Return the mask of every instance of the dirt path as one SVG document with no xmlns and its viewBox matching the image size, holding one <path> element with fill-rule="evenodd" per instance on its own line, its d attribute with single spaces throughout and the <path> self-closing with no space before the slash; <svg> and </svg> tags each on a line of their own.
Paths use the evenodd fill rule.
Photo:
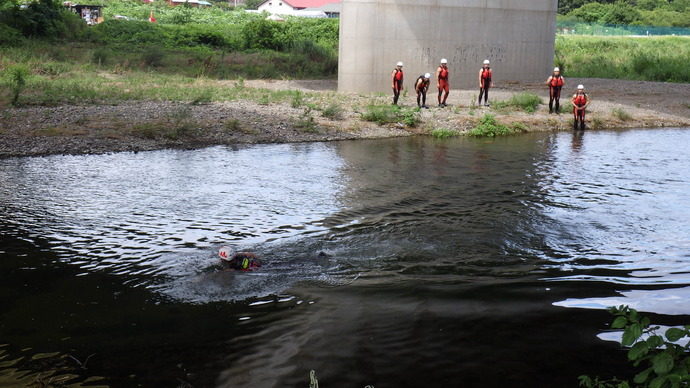
<svg viewBox="0 0 690 388">
<path fill-rule="evenodd" d="M 54 107 L 38 107 L 0 108 L 0 157 L 48 155 L 53 154 L 81 154 L 152 150 L 166 148 L 195 148 L 219 144 L 238 144 L 366 139 L 401 136 L 427 133 L 436 128 L 464 131 L 475 126 L 484 113 L 495 114 L 499 122 L 506 124 L 521 122 L 532 131 L 570 129 L 571 114 L 548 115 L 548 106 L 540 105 L 534 113 L 472 106 L 478 90 L 451 90 L 447 108 L 434 108 L 435 93 L 429 93 L 429 109 L 420 111 L 421 124 L 414 128 L 408 128 L 399 123 L 382 126 L 361 120 L 361 114 L 372 101 L 386 104 L 392 99 L 386 94 L 336 93 L 336 80 L 286 81 L 253 80 L 245 82 L 245 87 L 270 90 L 299 90 L 305 92 L 305 105 L 294 109 L 290 103 L 269 104 L 252 101 L 237 101 L 194 105 L 165 102 L 125 102 L 118 105 L 66 105 Z M 605 128 L 636 127 L 690 126 L 690 85 L 598 79 L 567 79 L 561 105 L 566 105 L 577 84 L 584 84 L 593 101 L 588 112 L 589 127 L 593 129 Z M 548 90 L 543 84 L 525 83 L 496 84 L 489 95 L 492 101 L 506 100 L 516 93 L 525 91 L 537 93 L 548 103 Z M 305 108 L 307 104 L 322 105 L 328 101 L 343 107 L 342 119 L 329 119 Z M 401 105 L 411 107 L 417 105 L 413 96 L 401 97 Z M 627 113 L 623 118 L 613 113 L 614 108 Z M 219 81 L 219 87 L 230 86 Z"/>
</svg>

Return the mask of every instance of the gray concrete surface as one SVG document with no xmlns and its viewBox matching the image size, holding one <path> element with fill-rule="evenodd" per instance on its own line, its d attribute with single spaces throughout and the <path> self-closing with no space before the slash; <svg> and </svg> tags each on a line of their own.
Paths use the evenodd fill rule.
<svg viewBox="0 0 690 388">
<path fill-rule="evenodd" d="M 478 73 L 484 59 L 490 59 L 496 86 L 511 81 L 532 81 L 546 80 L 553 68 L 557 0 L 343 0 L 340 24 L 339 72 L 338 87 L 340 91 L 391 92 L 391 72 L 398 61 L 404 62 L 405 86 L 412 94 L 413 83 L 419 75 L 428 72 L 434 75 L 442 57 L 448 60 L 451 88 L 478 87 Z M 430 90 L 432 97 L 436 92 L 436 82 L 432 79 Z"/>
</svg>

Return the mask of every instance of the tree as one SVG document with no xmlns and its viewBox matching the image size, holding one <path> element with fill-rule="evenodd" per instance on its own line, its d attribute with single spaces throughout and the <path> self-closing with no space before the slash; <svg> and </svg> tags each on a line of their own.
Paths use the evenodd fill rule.
<svg viewBox="0 0 690 388">
<path fill-rule="evenodd" d="M 631 24 L 641 19 L 640 12 L 635 8 L 627 3 L 622 1 L 619 1 L 612 5 L 599 21 L 605 24 L 614 24 L 618 25 Z"/>
<path fill-rule="evenodd" d="M 593 3 L 586 4 L 579 8 L 569 13 L 568 15 L 573 17 L 584 22 L 591 23 L 596 23 L 600 21 L 608 11 L 611 6 L 606 5 L 595 2 L 591 2 Z"/>
</svg>

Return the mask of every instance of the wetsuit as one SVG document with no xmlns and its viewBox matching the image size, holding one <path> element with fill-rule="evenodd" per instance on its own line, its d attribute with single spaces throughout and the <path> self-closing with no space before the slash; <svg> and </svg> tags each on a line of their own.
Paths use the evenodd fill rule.
<svg viewBox="0 0 690 388">
<path fill-rule="evenodd" d="M 478 102 L 481 106 L 482 96 L 484 96 L 484 101 L 488 106 L 488 92 L 492 82 L 492 72 L 489 67 L 485 68 L 482 67 L 480 75 L 480 89 Z"/>
<path fill-rule="evenodd" d="M 588 99 L 587 94 L 583 93 L 581 94 L 577 94 L 573 96 L 572 102 L 574 106 L 573 110 L 574 116 L 574 129 L 578 130 L 578 122 L 579 120 L 581 130 L 585 130 L 585 108 L 588 103 Z M 583 109 L 577 109 L 581 107 Z"/>
<path fill-rule="evenodd" d="M 239 252 L 233 256 L 233 258 L 229 260 L 221 259 L 221 261 L 226 268 L 247 271 L 252 270 L 257 268 L 261 265 L 259 259 L 255 254 L 247 252 Z"/>
<path fill-rule="evenodd" d="M 559 113 L 560 103 L 560 96 L 562 87 L 564 83 L 563 77 L 559 75 L 552 75 L 548 82 L 550 91 L 550 95 L 549 108 L 550 113 L 553 113 L 553 104 L 555 100 L 555 108 L 556 113 Z"/>
<path fill-rule="evenodd" d="M 440 66 L 437 71 L 438 83 L 438 99 L 439 105 L 444 105 L 445 107 L 446 102 L 449 92 L 449 68 L 442 66 Z M 445 91 L 445 94 L 442 100 L 442 96 Z"/>
<path fill-rule="evenodd" d="M 404 75 L 402 69 L 395 68 L 393 71 L 392 79 L 393 83 L 392 87 L 394 95 L 393 104 L 396 106 L 401 92 L 403 88 L 403 81 Z"/>
<path fill-rule="evenodd" d="M 426 94 L 430 83 L 430 79 L 425 79 L 423 75 L 416 80 L 415 87 L 418 107 L 426 106 Z M 421 105 L 420 102 L 420 97 L 421 99 Z"/>
</svg>

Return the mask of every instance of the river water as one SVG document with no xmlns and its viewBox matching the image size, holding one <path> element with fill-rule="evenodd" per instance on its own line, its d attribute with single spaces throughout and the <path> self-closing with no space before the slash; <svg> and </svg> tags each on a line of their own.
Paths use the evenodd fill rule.
<svg viewBox="0 0 690 388">
<path fill-rule="evenodd" d="M 637 130 L 540 133 L 496 139 L 455 139 L 411 138 L 346 142 L 219 147 L 93 156 L 62 156 L 0 159 L 0 387 L 53 382 L 71 386 L 308 387 L 310 370 L 315 370 L 321 387 L 576 387 L 578 375 L 631 378 L 632 373 L 609 325 L 607 306 L 625 304 L 651 315 L 654 324 L 690 324 L 690 129 Z M 261 254 L 266 264 L 256 272 L 224 272 L 218 267 L 217 249 L 224 244 Z"/>
</svg>

